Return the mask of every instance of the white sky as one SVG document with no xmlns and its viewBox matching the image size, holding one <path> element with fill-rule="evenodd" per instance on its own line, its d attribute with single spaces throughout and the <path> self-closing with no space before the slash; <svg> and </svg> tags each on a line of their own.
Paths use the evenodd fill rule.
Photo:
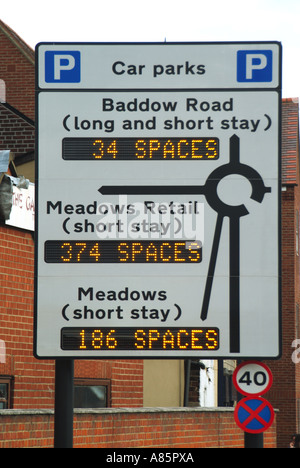
<svg viewBox="0 0 300 468">
<path fill-rule="evenodd" d="M 283 97 L 300 97 L 300 29 L 299 25 L 300 13 L 300 0 L 151 0 L 147 2 L 143 0 L 50 0 L 46 1 L 28 0 L 6 0 L 1 2 L 0 19 L 13 29 L 19 36 L 33 48 L 40 42 L 141 42 L 214 41 L 281 41 L 283 48 Z"/>
</svg>

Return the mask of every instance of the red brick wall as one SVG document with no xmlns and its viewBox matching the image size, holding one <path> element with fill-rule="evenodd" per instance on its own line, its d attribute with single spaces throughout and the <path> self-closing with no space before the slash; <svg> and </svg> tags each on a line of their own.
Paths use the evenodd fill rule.
<svg viewBox="0 0 300 468">
<path fill-rule="evenodd" d="M 277 420 L 279 430 L 277 443 L 279 448 L 287 447 L 290 439 L 291 435 L 298 432 L 297 404 L 296 403 L 296 373 L 295 364 L 292 360 L 292 343 L 296 336 L 296 326 L 295 317 L 296 301 L 300 302 L 299 297 L 299 278 L 297 272 L 299 272 L 299 259 L 295 257 L 296 247 L 295 238 L 296 240 L 295 209 L 299 209 L 298 190 L 296 192 L 294 186 L 289 186 L 282 193 L 282 356 L 280 360 L 268 362 L 273 374 L 273 383 L 272 387 L 268 393 L 268 399 L 275 408 L 279 409 Z"/>
<path fill-rule="evenodd" d="M 143 407 L 143 360 L 92 360 L 88 361 L 84 360 L 82 361 L 75 361 L 75 371 L 74 373 L 76 378 L 96 378 L 111 379 L 111 407 Z"/>
<path fill-rule="evenodd" d="M 293 340 L 297 338 L 299 341 L 300 335 L 300 224 L 298 227 L 299 235 L 299 255 L 295 257 L 295 309 L 295 317 L 294 334 L 289 338 L 291 339 L 290 346 L 292 345 Z M 297 430 L 294 432 L 300 432 L 300 391 L 300 362 L 293 362 L 294 368 L 295 381 L 296 389 L 296 399 L 299 403 L 299 407 L 297 409 L 297 402 L 295 408 L 295 425 Z M 295 188 L 295 211 L 298 210 L 299 214 L 298 222 L 300 223 L 300 193 L 299 186 Z M 299 343 L 296 348 L 294 347 L 290 348 L 290 354 L 292 354 L 295 350 L 300 348 Z M 296 223 L 297 221 L 295 216 L 295 232 L 296 230 Z M 299 351 L 297 354 L 299 360 Z M 297 307 L 298 309 L 298 315 L 297 312 Z"/>
<path fill-rule="evenodd" d="M 292 346 L 293 341 L 299 337 L 299 323 L 297 329 L 296 316 L 297 304 L 300 305 L 299 266 L 300 257 L 296 252 L 296 212 L 300 210 L 299 149 L 298 135 L 299 131 L 299 108 L 297 99 L 283 99 L 282 104 L 282 178 L 284 189 L 282 193 L 282 229 L 281 233 L 282 247 L 282 356 L 280 360 L 268 363 L 273 372 L 274 382 L 268 397 L 274 407 L 279 409 L 277 422 L 278 426 L 278 447 L 287 447 L 292 434 L 299 432 L 299 416 L 297 406 L 297 399 L 300 399 L 300 364 L 296 365 L 292 359 L 292 354 L 295 350 Z"/>
<path fill-rule="evenodd" d="M 30 233 L 5 226 L 0 226 L 0 339 L 4 341 L 6 346 L 6 364 L 0 363 L 0 375 L 14 376 L 14 382 L 13 403 L 15 408 L 33 408 L 38 407 L 53 408 L 53 386 L 54 382 L 53 375 L 53 363 L 47 362 L 41 364 L 33 358 L 33 294 L 34 288 L 33 279 L 34 253 L 33 241 Z"/>
<path fill-rule="evenodd" d="M 172 448 L 244 448 L 244 434 L 237 426 L 234 421 L 233 411 L 228 409 L 220 410 L 189 409 L 182 409 L 122 410 L 78 412 L 74 415 L 74 448 L 137 448 L 145 447 Z M 6 414 L 0 411 L 0 448 L 53 448 L 53 414 L 49 412 L 38 414 Z M 264 448 L 276 448 L 276 417 L 273 426 L 264 433 Z"/>
<path fill-rule="evenodd" d="M 0 139 L 0 150 L 6 150 L 8 149 L 16 155 L 21 155 L 34 150 L 35 146 L 35 130 L 33 125 L 20 116 L 17 115 L 4 105 L 0 105 L 0 120 L 1 124 Z"/>
<path fill-rule="evenodd" d="M 33 356 L 33 335 L 34 261 L 34 245 L 31 233 L 5 226 L 0 226 L 0 340 L 5 341 L 6 351 L 6 363 L 0 363 L 0 376 L 14 376 L 13 409 L 54 408 L 54 361 L 36 360 Z M 107 361 L 75 361 L 75 377 L 82 378 L 102 378 L 111 380 L 111 406 L 134 407 L 143 406 L 143 361 L 130 360 L 122 361 L 113 360 Z"/>
<path fill-rule="evenodd" d="M 6 88 L 6 102 L 33 120 L 34 120 L 34 108 L 35 72 L 34 61 L 24 55 L 16 45 L 0 30 L 1 59 L 0 64 L 0 78 L 5 82 Z"/>
</svg>

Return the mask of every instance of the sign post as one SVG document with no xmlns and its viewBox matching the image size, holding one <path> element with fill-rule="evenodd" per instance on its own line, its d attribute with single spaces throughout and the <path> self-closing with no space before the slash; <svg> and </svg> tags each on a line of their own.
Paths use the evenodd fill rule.
<svg viewBox="0 0 300 468">
<path fill-rule="evenodd" d="M 73 448 L 73 414 L 74 388 L 73 384 L 74 374 L 74 361 L 69 359 L 64 360 L 56 360 L 55 365 L 55 401 L 54 424 L 54 448 Z"/>
</svg>

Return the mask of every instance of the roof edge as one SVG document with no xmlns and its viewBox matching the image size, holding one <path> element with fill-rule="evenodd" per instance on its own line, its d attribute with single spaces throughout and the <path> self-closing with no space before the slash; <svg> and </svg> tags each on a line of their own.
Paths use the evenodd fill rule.
<svg viewBox="0 0 300 468">
<path fill-rule="evenodd" d="M 35 64 L 35 60 L 34 51 L 22 38 L 5 23 L 1 20 L 0 21 L 0 29 L 8 38 L 33 65 Z"/>
<path fill-rule="evenodd" d="M 4 107 L 25 121 L 30 125 L 34 127 L 35 126 L 35 122 L 17 109 L 8 103 L 6 102 L 0 102 L 0 106 L 2 106 Z"/>
</svg>

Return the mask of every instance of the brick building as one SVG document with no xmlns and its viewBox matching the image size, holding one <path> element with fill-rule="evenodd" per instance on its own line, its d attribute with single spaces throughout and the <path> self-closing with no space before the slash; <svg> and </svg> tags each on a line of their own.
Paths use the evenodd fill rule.
<svg viewBox="0 0 300 468">
<path fill-rule="evenodd" d="M 39 408 L 52 409 L 54 405 L 54 361 L 37 361 L 33 356 L 34 243 L 32 231 L 7 225 L 2 219 L 0 226 L 0 408 L 29 409 Z M 287 446 L 290 435 L 295 432 L 300 432 L 298 403 L 300 386 L 298 369 L 292 361 L 292 342 L 297 336 L 299 302 L 299 206 L 300 198 L 298 156 L 298 101 L 289 99 L 283 101 L 283 179 L 282 208 L 283 228 L 282 232 L 283 268 L 283 356 L 281 360 L 269 362 L 274 374 L 274 383 L 270 397 L 274 407 L 279 409 L 277 429 L 278 435 L 278 446 Z M 96 398 L 94 406 L 127 407 L 158 406 L 179 406 L 183 404 L 184 366 L 182 361 L 160 361 L 160 372 L 155 361 L 129 360 L 75 361 L 75 383 L 78 405 L 84 406 L 84 387 L 97 389 L 88 395 Z M 9 165 L 8 173 L 17 176 L 21 174 L 34 183 L 34 53 L 10 28 L 0 21 L 0 151 L 9 149 L 15 156 L 14 162 Z M 197 385 L 197 367 L 193 372 L 192 386 L 199 392 Z M 170 388 L 174 399 L 164 399 Z M 196 404 L 195 393 L 189 399 Z M 157 391 L 152 391 L 153 381 Z"/>
<path fill-rule="evenodd" d="M 281 208 L 282 216 L 282 349 L 282 358 L 278 361 L 268 363 L 273 372 L 274 384 L 268 396 L 274 407 L 279 408 L 278 423 L 278 447 L 287 447 L 291 434 L 300 432 L 300 367 L 292 360 L 292 355 L 295 350 L 292 346 L 295 339 L 299 338 L 300 327 L 299 316 L 300 293 L 299 238 L 299 212 L 300 208 L 299 169 L 299 106 L 298 99 L 283 99 L 282 106 L 282 204 Z"/>
</svg>

